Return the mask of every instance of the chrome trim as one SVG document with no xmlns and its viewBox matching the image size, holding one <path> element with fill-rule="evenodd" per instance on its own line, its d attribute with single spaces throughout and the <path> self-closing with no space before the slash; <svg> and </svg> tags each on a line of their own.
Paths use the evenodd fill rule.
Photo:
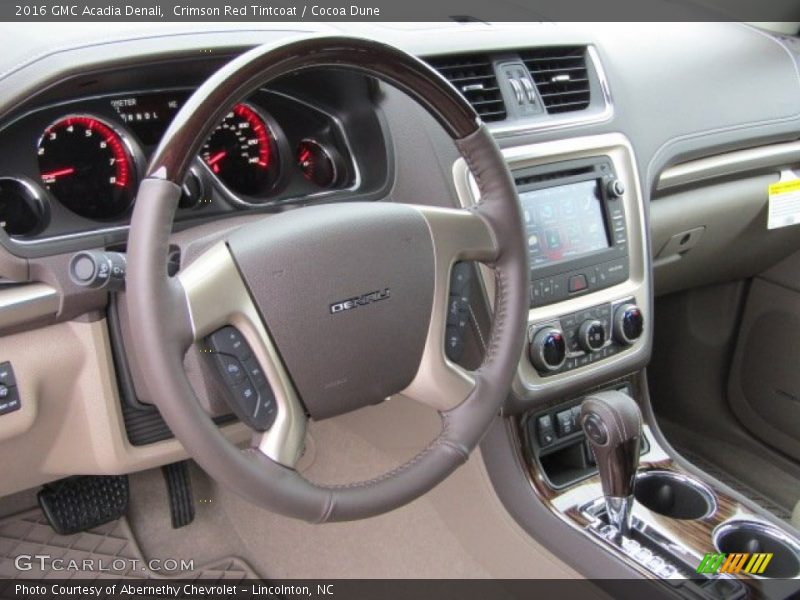
<svg viewBox="0 0 800 600">
<path fill-rule="evenodd" d="M 613 527 L 622 535 L 627 535 L 631 526 L 631 512 L 634 500 L 633 496 L 620 497 L 610 496 L 604 498 L 609 524 Z"/>
<path fill-rule="evenodd" d="M 615 306 L 623 300 L 638 304 L 646 323 L 651 322 L 649 301 L 650 273 L 647 263 L 648 251 L 647 247 L 648 239 L 644 207 L 634 151 L 627 137 L 619 132 L 594 136 L 580 137 L 507 148 L 502 151 L 511 170 L 568 160 L 606 156 L 612 160 L 618 177 L 624 184 L 627 190 L 623 197 L 627 225 L 630 269 L 628 280 L 617 285 L 552 304 L 530 309 L 527 326 L 557 321 L 560 316 L 581 311 L 599 304 L 609 303 Z M 603 360 L 563 373 L 541 377 L 527 359 L 527 348 L 523 350 L 512 390 L 517 397 L 523 400 L 537 400 L 542 391 L 558 390 L 567 383 L 576 387 L 581 384 L 594 385 L 608 370 L 636 364 L 647 352 L 648 328 L 634 344 Z M 460 158 L 454 162 L 452 169 L 456 191 L 461 205 L 467 207 L 474 205 L 478 199 L 477 187 L 464 159 Z M 494 301 L 494 280 L 483 270 L 482 282 L 489 304 Z"/>
<path fill-rule="evenodd" d="M 518 104 L 522 105 L 524 101 L 524 93 L 520 83 L 514 78 L 510 77 L 508 80 L 508 82 L 511 86 Z"/>
<path fill-rule="evenodd" d="M 15 285 L 6 289 L 0 289 L 0 329 L 4 329 L 42 318 L 56 315 L 60 307 L 61 295 L 54 287 L 41 283 Z"/>
<path fill-rule="evenodd" d="M 622 533 L 615 527 L 603 521 L 603 510 L 607 505 L 601 497 L 580 507 L 579 511 L 589 522 L 584 530 L 591 534 L 590 538 L 612 549 L 637 568 L 644 571 L 650 576 L 662 581 L 667 580 L 679 582 L 688 578 L 680 571 L 699 562 L 701 557 L 672 536 L 668 535 L 634 515 L 630 519 L 630 526 L 627 533 Z M 635 539 L 637 532 L 648 538 L 662 551 L 664 556 L 650 552 L 650 558 L 640 555 L 642 546 Z M 655 565 L 651 562 L 654 556 L 661 558 L 661 564 Z M 731 576 L 722 574 L 718 577 L 734 581 Z"/>
<path fill-rule="evenodd" d="M 252 445 L 272 460 L 292 469 L 299 458 L 303 448 L 306 426 L 306 417 L 289 375 L 240 274 L 226 243 L 222 240 L 210 248 L 179 273 L 177 278 L 183 288 L 192 326 L 195 341 L 201 341 L 212 332 L 228 324 L 236 327 L 246 339 L 259 362 L 274 393 L 278 410 L 274 423 L 268 431 L 254 434 Z"/>
<path fill-rule="evenodd" d="M 655 478 L 656 477 L 677 482 L 693 489 L 699 493 L 707 502 L 709 508 L 704 514 L 692 520 L 697 520 L 704 519 L 716 513 L 718 505 L 716 496 L 712 490 L 702 482 L 691 476 L 673 471 L 658 469 L 637 472 L 636 479 L 637 482 L 641 479 Z"/>
<path fill-rule="evenodd" d="M 533 105 L 536 101 L 536 92 L 534 88 L 533 84 L 529 78 L 521 78 L 520 81 L 525 91 L 526 97 L 528 101 Z"/>
<path fill-rule="evenodd" d="M 610 333 L 610 337 L 618 337 L 617 341 L 629 346 L 635 343 L 638 338 L 632 339 L 625 333 L 623 323 L 625 317 L 625 313 L 629 310 L 637 310 L 641 311 L 640 307 L 634 303 L 630 302 L 623 302 L 613 308 L 612 320 L 612 330 Z M 644 334 L 645 329 L 643 329 Z"/>
<path fill-rule="evenodd" d="M 777 168 L 793 163 L 800 163 L 800 141 L 790 142 L 741 150 L 690 161 L 667 168 L 661 174 L 658 180 L 656 190 L 664 190 L 702 181 L 755 170 L 773 167 Z"/>
<path fill-rule="evenodd" d="M 720 552 L 719 542 L 719 538 L 730 531 L 740 531 L 744 529 L 752 529 L 787 546 L 790 551 L 794 552 L 796 559 L 800 564 L 800 543 L 773 525 L 760 521 L 748 519 L 733 519 L 725 522 L 715 528 L 712 533 L 713 546 Z M 749 573 L 747 573 L 748 576 L 758 579 L 771 579 L 771 578 Z M 800 577 L 800 571 L 794 575 L 794 579 Z"/>
<path fill-rule="evenodd" d="M 551 131 L 604 122 L 610 120 L 614 114 L 614 106 L 608 80 L 596 49 L 593 45 L 587 45 L 587 56 L 591 62 L 598 80 L 602 96 L 603 106 L 600 110 L 587 115 L 553 116 L 548 115 L 542 118 L 528 122 L 507 125 L 499 124 L 488 124 L 489 129 L 495 138 L 500 139 L 544 131 Z"/>
<path fill-rule="evenodd" d="M 564 340 L 565 335 L 560 325 L 553 324 L 539 328 L 534 333 L 530 328 L 528 332 L 528 337 L 532 337 L 528 343 L 527 354 L 530 356 L 535 350 L 534 358 L 538 359 L 539 364 L 536 367 L 549 372 L 557 371 L 564 363 L 569 356 L 569 352 L 567 344 L 565 340 L 565 353 L 558 365 L 549 365 L 545 359 L 544 354 L 544 344 L 537 344 L 537 339 L 541 336 L 546 336 L 554 333 L 560 335 Z"/>
<path fill-rule="evenodd" d="M 29 240 L 15 238 L 10 238 L 13 243 L 21 246 L 30 247 L 34 247 L 54 242 L 65 241 L 76 239 L 88 238 L 93 236 L 126 231 L 130 229 L 130 225 L 121 225 L 111 227 L 88 230 L 88 231 L 75 232 L 40 238 Z"/>
</svg>

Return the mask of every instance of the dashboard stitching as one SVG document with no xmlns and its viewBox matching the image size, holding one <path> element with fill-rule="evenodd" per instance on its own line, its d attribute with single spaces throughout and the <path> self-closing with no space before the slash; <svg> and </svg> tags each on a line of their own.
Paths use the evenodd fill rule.
<svg viewBox="0 0 800 600">
<path fill-rule="evenodd" d="M 440 445 L 445 445 L 452 448 L 456 448 L 453 444 L 444 439 L 449 428 L 449 420 L 447 414 L 440 413 L 443 423 L 442 429 L 435 439 L 425 448 L 412 458 L 406 462 L 383 474 L 373 478 L 359 482 L 355 482 L 344 484 L 321 484 L 315 483 L 309 480 L 302 475 L 301 476 L 312 485 L 327 490 L 342 490 L 367 487 L 377 484 L 385 480 L 391 479 L 401 472 L 413 466 Z M 463 450 L 457 449 L 459 454 L 463 456 Z M 326 518 L 330 516 L 329 513 Z"/>
<path fill-rule="evenodd" d="M 477 333 L 481 347 L 486 352 L 486 343 L 482 332 L 475 314 L 471 304 L 468 303 L 467 306 L 472 320 L 475 325 L 475 329 Z"/>
</svg>

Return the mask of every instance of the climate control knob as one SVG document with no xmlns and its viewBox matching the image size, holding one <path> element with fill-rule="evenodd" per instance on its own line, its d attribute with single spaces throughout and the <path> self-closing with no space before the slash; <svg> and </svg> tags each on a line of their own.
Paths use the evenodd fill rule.
<svg viewBox="0 0 800 600">
<path fill-rule="evenodd" d="M 637 306 L 630 303 L 622 305 L 616 309 L 614 316 L 614 336 L 617 342 L 624 345 L 631 345 L 642 335 L 644 328 L 644 319 L 641 309 Z"/>
<path fill-rule="evenodd" d="M 529 346 L 529 358 L 534 367 L 541 372 L 555 371 L 562 366 L 566 358 L 566 341 L 563 332 L 557 327 L 550 326 L 543 328 L 536 332 Z"/>
<path fill-rule="evenodd" d="M 602 321 L 589 319 L 583 322 L 579 328 L 578 333 L 578 342 L 581 348 L 586 352 L 593 352 L 601 349 L 605 344 L 607 336 L 606 327 Z"/>
</svg>

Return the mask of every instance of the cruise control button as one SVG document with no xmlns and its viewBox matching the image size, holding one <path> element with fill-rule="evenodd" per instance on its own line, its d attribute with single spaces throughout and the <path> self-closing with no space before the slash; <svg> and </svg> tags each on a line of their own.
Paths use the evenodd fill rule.
<svg viewBox="0 0 800 600">
<path fill-rule="evenodd" d="M 469 306 L 467 301 L 460 297 L 455 297 L 451 296 L 449 300 L 448 311 L 447 325 L 452 325 L 463 331 L 469 323 Z"/>
</svg>

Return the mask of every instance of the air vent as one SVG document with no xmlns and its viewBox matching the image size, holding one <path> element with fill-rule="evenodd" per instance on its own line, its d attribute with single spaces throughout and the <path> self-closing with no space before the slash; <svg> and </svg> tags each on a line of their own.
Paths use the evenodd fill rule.
<svg viewBox="0 0 800 600">
<path fill-rule="evenodd" d="M 587 68 L 585 47 L 544 47 L 521 52 L 521 56 L 533 79 L 548 113 L 561 113 L 586 109 L 590 103 L 590 85 Z"/>
<path fill-rule="evenodd" d="M 467 100 L 485 122 L 501 121 L 505 119 L 507 115 L 501 92 L 499 88 L 492 63 L 487 57 L 476 55 L 460 55 L 427 59 L 428 63 L 450 81 L 458 91 L 462 93 Z"/>
</svg>

